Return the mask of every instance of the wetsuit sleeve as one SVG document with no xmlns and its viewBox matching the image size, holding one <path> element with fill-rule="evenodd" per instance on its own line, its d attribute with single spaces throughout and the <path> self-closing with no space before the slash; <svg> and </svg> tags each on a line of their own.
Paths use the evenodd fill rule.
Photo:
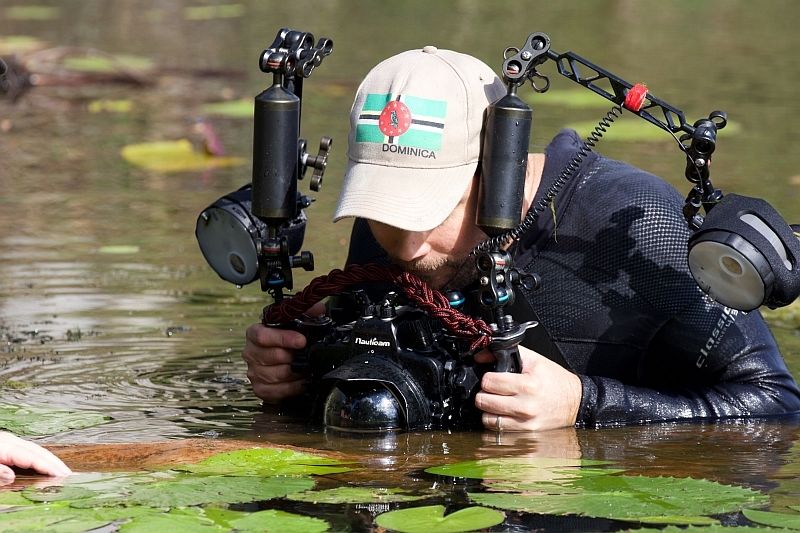
<svg viewBox="0 0 800 533">
<path fill-rule="evenodd" d="M 701 313 L 707 315 L 706 304 L 699 300 L 698 308 L 674 318 L 665 324 L 651 342 L 651 347 L 639 368 L 639 385 L 629 385 L 608 377 L 582 375 L 583 395 L 577 423 L 583 426 L 598 426 L 663 421 L 774 416 L 797 412 L 800 408 L 800 390 L 785 365 L 775 341 L 758 312 L 744 313 L 722 308 L 716 313 L 717 321 L 711 329 L 698 328 L 694 315 Z"/>
</svg>

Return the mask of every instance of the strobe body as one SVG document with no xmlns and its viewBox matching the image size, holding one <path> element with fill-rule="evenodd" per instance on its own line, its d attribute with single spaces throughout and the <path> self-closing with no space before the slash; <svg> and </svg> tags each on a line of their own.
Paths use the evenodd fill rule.
<svg viewBox="0 0 800 533">
<path fill-rule="evenodd" d="M 478 207 L 476 217 L 476 224 L 490 236 L 497 235 L 517 226 L 521 220 L 523 195 L 527 168 L 528 149 L 532 124 L 532 109 L 516 95 L 513 86 L 510 92 L 488 107 L 484 137 Z"/>
<path fill-rule="evenodd" d="M 252 211 L 254 215 L 266 221 L 275 220 L 280 221 L 294 219 L 297 214 L 298 146 L 300 122 L 300 98 L 282 86 L 280 74 L 275 74 L 274 84 L 255 97 L 254 108 L 253 170 L 252 179 Z"/>
</svg>

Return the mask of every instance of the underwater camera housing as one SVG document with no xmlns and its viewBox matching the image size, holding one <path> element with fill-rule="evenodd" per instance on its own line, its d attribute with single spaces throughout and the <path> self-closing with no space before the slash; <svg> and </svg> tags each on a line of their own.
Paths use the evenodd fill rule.
<svg viewBox="0 0 800 533">
<path fill-rule="evenodd" d="M 308 383 L 303 403 L 292 398 L 284 407 L 290 411 L 300 410 L 306 414 L 311 413 L 313 422 L 332 429 L 358 432 L 435 429 L 472 429 L 480 427 L 480 412 L 473 406 L 481 375 L 495 366 L 474 363 L 468 340 L 451 333 L 435 318 L 391 292 L 373 305 L 362 290 L 342 293 L 327 317 L 297 319 L 293 326 L 308 337 L 307 347 L 295 356 L 293 370 L 306 376 Z M 354 318 L 352 309 L 361 309 Z"/>
</svg>

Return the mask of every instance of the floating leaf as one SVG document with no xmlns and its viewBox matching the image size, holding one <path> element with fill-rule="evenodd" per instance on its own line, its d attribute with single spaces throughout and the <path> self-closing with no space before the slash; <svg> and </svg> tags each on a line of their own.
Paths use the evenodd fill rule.
<svg viewBox="0 0 800 533">
<path fill-rule="evenodd" d="M 45 42 L 34 37 L 28 36 L 6 36 L 4 37 L 0 37 L 0 56 L 6 55 L 19 54 L 30 52 L 41 49 L 47 46 Z"/>
<path fill-rule="evenodd" d="M 530 106 L 546 105 L 563 106 L 575 109 L 581 108 L 598 109 L 610 109 L 613 104 L 601 96 L 591 91 L 583 89 L 572 89 L 570 90 L 553 90 L 541 95 L 527 91 L 523 94 L 523 98 Z"/>
<path fill-rule="evenodd" d="M 766 495 L 747 488 L 723 485 L 712 481 L 687 478 L 628 476 L 613 475 L 581 478 L 565 483 L 543 482 L 536 487 L 528 485 L 525 493 L 470 493 L 470 499 L 478 504 L 542 514 L 574 514 L 589 517 L 639 521 L 654 523 L 689 524 L 709 523 L 710 519 L 703 516 L 733 512 L 748 507 L 764 505 L 768 500 Z"/>
<path fill-rule="evenodd" d="M 99 113 L 103 112 L 118 113 L 127 113 L 131 111 L 133 107 L 133 102 L 129 100 L 94 100 L 88 104 L 88 109 L 90 113 Z"/>
<path fill-rule="evenodd" d="M 379 503 L 409 502 L 423 499 L 442 494 L 436 490 L 421 494 L 411 494 L 406 489 L 395 488 L 350 487 L 346 486 L 326 490 L 308 491 L 287 496 L 289 500 L 313 503 L 334 504 Z"/>
<path fill-rule="evenodd" d="M 41 5 L 18 5 L 16 6 L 11 6 L 5 9 L 5 17 L 10 20 L 53 20 L 58 18 L 61 10 L 57 7 Z"/>
<path fill-rule="evenodd" d="M 184 8 L 184 15 L 187 20 L 208 20 L 224 18 L 235 18 L 243 16 L 245 12 L 243 4 L 219 4 L 221 5 L 193 6 Z"/>
<path fill-rule="evenodd" d="M 277 510 L 266 510 L 252 513 L 239 513 L 242 518 L 231 519 L 227 522 L 233 529 L 239 532 L 272 531 L 284 533 L 317 533 L 328 531 L 330 525 L 322 519 L 304 516 Z"/>
<path fill-rule="evenodd" d="M 188 465 L 181 468 L 191 472 L 211 474 L 272 476 L 281 475 L 321 475 L 346 472 L 353 468 L 343 466 L 342 462 L 335 459 L 288 449 L 272 448 L 253 448 L 216 454 L 196 464 Z"/>
<path fill-rule="evenodd" d="M 123 55 L 89 55 L 85 56 L 66 57 L 63 62 L 63 67 L 69 70 L 82 72 L 103 73 L 110 73 L 117 72 L 121 69 L 145 71 L 152 69 L 154 67 L 154 63 L 151 59 L 139 56 Z"/>
<path fill-rule="evenodd" d="M 441 505 L 409 508 L 380 514 L 375 521 L 379 526 L 403 533 L 450 533 L 472 531 L 487 528 L 502 523 L 505 519 L 504 513 L 483 507 L 468 507 L 444 516 L 445 507 Z"/>
<path fill-rule="evenodd" d="M 50 435 L 73 429 L 78 429 L 100 425 L 111 419 L 101 414 L 82 411 L 76 412 L 35 407 L 24 407 L 0 404 L 0 428 L 22 436 L 39 436 Z"/>
<path fill-rule="evenodd" d="M 134 254 L 139 252 L 140 248 L 136 245 L 109 245 L 98 248 L 98 253 L 105 254 Z"/>
<path fill-rule="evenodd" d="M 133 486 L 129 494 L 117 500 L 118 505 L 139 505 L 160 508 L 190 506 L 214 503 L 241 503 L 266 500 L 285 496 L 290 493 L 306 491 L 314 487 L 314 480 L 304 477 L 273 477 L 196 476 L 182 478 L 177 480 L 161 481 Z M 102 504 L 107 506 L 116 502 L 104 498 Z"/>
<path fill-rule="evenodd" d="M 254 110 L 254 103 L 252 99 L 241 99 L 229 101 L 203 105 L 203 110 L 206 114 L 215 115 L 219 115 L 234 118 L 252 118 Z"/>
<path fill-rule="evenodd" d="M 189 140 L 183 139 L 175 141 L 151 142 L 125 146 L 121 152 L 124 159 L 132 164 L 149 170 L 165 172 L 180 172 L 222 167 L 238 166 L 244 164 L 244 159 L 237 157 L 222 157 L 212 156 L 195 150 Z"/>
<path fill-rule="evenodd" d="M 800 530 L 800 514 L 794 513 L 786 513 L 763 511 L 751 509 L 746 509 L 742 511 L 746 518 L 751 521 L 763 525 L 796 530 Z"/>
<path fill-rule="evenodd" d="M 21 493 L 28 500 L 35 502 L 51 502 L 67 500 L 76 500 L 93 496 L 98 493 L 87 488 L 75 485 L 60 486 L 56 485 L 43 488 L 28 488 Z"/>
<path fill-rule="evenodd" d="M 136 507 L 127 508 L 97 509 L 77 509 L 69 507 L 65 501 L 48 504 L 43 504 L 0 513 L 0 530 L 5 531 L 45 532 L 50 533 L 77 533 L 99 528 L 113 523 L 160 512 L 156 510 Z"/>
<path fill-rule="evenodd" d="M 636 142 L 675 142 L 672 136 L 664 130 L 640 118 L 632 116 L 627 116 L 623 118 L 618 118 L 602 135 L 603 141 Z M 565 127 L 575 129 L 581 137 L 587 137 L 598 125 L 598 121 L 585 121 L 569 124 Z M 734 135 L 740 132 L 741 128 L 736 122 L 728 121 L 727 127 L 719 131 L 719 135 Z"/>
<path fill-rule="evenodd" d="M 122 525 L 118 530 L 122 533 L 151 533 L 155 531 L 192 532 L 226 532 L 230 530 L 219 525 L 207 517 L 202 509 L 196 508 L 173 509 L 165 513 L 150 513 L 137 517 L 133 520 Z"/>
<path fill-rule="evenodd" d="M 602 475 L 621 472 L 617 469 L 587 469 L 581 467 L 588 466 L 601 466 L 609 463 L 601 461 L 595 461 L 575 459 L 549 458 L 494 458 L 462 462 L 425 469 L 428 473 L 452 477 L 491 480 L 501 480 L 511 483 L 517 483 L 537 481 L 572 479 L 579 476 L 592 475 Z"/>
</svg>

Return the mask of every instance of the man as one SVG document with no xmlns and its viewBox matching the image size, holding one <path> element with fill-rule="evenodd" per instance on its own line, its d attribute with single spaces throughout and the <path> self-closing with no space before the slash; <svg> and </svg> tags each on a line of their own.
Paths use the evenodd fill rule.
<svg viewBox="0 0 800 533">
<path fill-rule="evenodd" d="M 521 345 L 522 373 L 485 373 L 475 400 L 487 429 L 536 430 L 575 425 L 596 426 L 656 421 L 765 416 L 794 413 L 800 409 L 800 391 L 786 367 L 771 334 L 757 311 L 746 314 L 718 306 L 702 293 L 687 270 L 686 245 L 689 232 L 682 215 L 683 197 L 665 182 L 641 170 L 592 154 L 576 156 L 583 145 L 574 132 L 561 132 L 542 154 L 529 155 L 522 210 L 528 211 L 576 160 L 578 164 L 550 206 L 551 210 L 510 247 L 517 268 L 540 275 L 543 288 L 532 292 L 519 287 L 518 297 L 539 320 L 539 341 Z M 356 216 L 348 262 L 390 261 L 423 278 L 435 289 L 462 288 L 474 280 L 470 250 L 487 237 L 474 223 L 480 174 L 481 132 L 485 108 L 507 91 L 489 67 L 472 57 L 431 47 L 395 55 L 375 67 L 361 84 L 352 109 L 347 172 L 334 220 Z M 291 372 L 292 350 L 303 348 L 306 339 L 297 332 L 255 325 L 248 328 L 243 356 L 255 394 L 267 402 L 277 402 L 303 391 L 303 378 Z M 492 355 L 484 350 L 475 359 L 490 363 Z"/>
</svg>

